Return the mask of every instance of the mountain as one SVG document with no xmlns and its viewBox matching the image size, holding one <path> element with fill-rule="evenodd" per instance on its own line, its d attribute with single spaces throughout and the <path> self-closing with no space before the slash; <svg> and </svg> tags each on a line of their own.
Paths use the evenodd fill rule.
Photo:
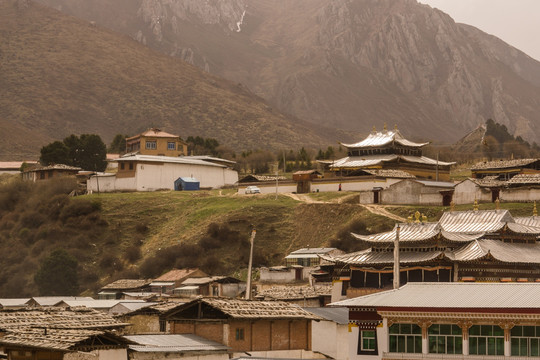
<svg viewBox="0 0 540 360">
<path fill-rule="evenodd" d="M 448 142 L 457 140 L 490 118 L 506 126 L 512 134 L 530 141 L 540 135 L 540 63 L 498 39 L 470 26 L 456 23 L 445 13 L 412 0 L 172 0 L 38 0 L 55 8 L 125 34 L 148 46 L 172 56 L 179 57 L 207 71 L 244 85 L 282 111 L 316 124 L 328 124 L 355 131 L 368 132 L 374 124 L 380 128 L 385 121 L 390 127 L 395 123 L 410 137 Z"/>
<path fill-rule="evenodd" d="M 269 149 L 291 149 L 302 146 L 327 146 L 350 135 L 304 122 L 292 116 L 281 113 L 240 84 L 221 79 L 185 62 L 150 49 L 128 37 L 97 26 L 93 23 L 72 17 L 40 4 L 25 0 L 0 0 L 0 160 L 37 158 L 41 147 L 54 140 L 62 139 L 70 134 L 97 133 L 108 143 L 116 133 L 133 135 L 155 125 L 185 138 L 190 135 L 217 138 L 221 144 L 237 150 L 264 148 Z"/>
</svg>

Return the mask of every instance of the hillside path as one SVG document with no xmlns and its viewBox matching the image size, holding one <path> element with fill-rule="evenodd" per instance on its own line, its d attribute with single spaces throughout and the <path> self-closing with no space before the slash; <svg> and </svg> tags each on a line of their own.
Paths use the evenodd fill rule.
<svg viewBox="0 0 540 360">
<path fill-rule="evenodd" d="M 401 222 L 407 222 L 407 219 L 401 217 L 386 210 L 383 205 L 369 204 L 359 204 L 359 206 L 363 207 L 367 210 L 374 214 L 382 216 Z M 288 196 L 295 200 L 310 204 L 317 203 L 336 203 L 336 201 L 321 201 L 315 200 L 306 194 L 302 194 L 284 193 L 284 195 Z M 341 203 L 344 198 L 339 198 L 337 203 Z"/>
</svg>

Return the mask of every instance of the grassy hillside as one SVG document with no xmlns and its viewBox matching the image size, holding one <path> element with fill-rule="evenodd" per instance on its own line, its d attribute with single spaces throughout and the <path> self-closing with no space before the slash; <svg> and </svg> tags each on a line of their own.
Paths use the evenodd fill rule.
<svg viewBox="0 0 540 360">
<path fill-rule="evenodd" d="M 357 196 L 353 193 L 312 194 L 312 199 L 321 203 L 299 202 L 287 196 L 263 195 L 239 195 L 232 191 L 165 192 L 97 194 L 72 198 L 65 195 L 74 184 L 67 180 L 38 184 L 13 180 L 0 183 L 0 262 L 0 297 L 20 297 L 37 295 L 38 291 L 33 279 L 41 263 L 53 250 L 62 249 L 77 259 L 79 271 L 79 292 L 93 296 L 101 286 L 119 278 L 154 278 L 174 267 L 199 267 L 210 274 L 234 274 L 247 267 L 249 252 L 249 235 L 254 227 L 257 231 L 254 250 L 254 266 L 283 264 L 283 258 L 290 252 L 302 247 L 338 246 L 349 251 L 358 250 L 358 246 L 348 235 L 350 231 L 367 234 L 390 230 L 396 221 L 369 212 L 357 204 Z M 386 209 L 405 218 L 418 210 L 432 221 L 437 220 L 446 208 L 440 207 L 395 206 Z M 532 215 L 532 204 L 500 204 L 518 216 Z M 493 204 L 481 204 L 480 208 L 493 208 Z M 471 206 L 459 206 L 459 210 L 471 209 Z"/>
<path fill-rule="evenodd" d="M 172 192 L 99 194 L 70 198 L 64 194 L 71 184 L 63 182 L 37 185 L 13 181 L 0 187 L 0 251 L 7 256 L 0 258 L 0 296 L 5 297 L 36 295 L 37 291 L 33 277 L 43 259 L 56 249 L 61 248 L 78 259 L 80 291 L 91 294 L 102 285 L 119 278 L 155 277 L 174 267 L 197 266 L 211 274 L 231 274 L 247 267 L 249 248 L 248 241 L 252 227 L 257 230 L 254 254 L 254 266 L 282 264 L 285 254 L 302 247 L 327 246 L 354 223 L 360 221 L 371 231 L 381 231 L 393 225 L 388 219 L 371 214 L 356 204 L 321 203 L 309 204 L 296 201 L 286 196 L 265 195 L 253 196 L 238 195 L 232 191 Z"/>
<path fill-rule="evenodd" d="M 154 125 L 185 137 L 192 135 L 217 138 L 221 143 L 238 150 L 262 148 L 291 148 L 290 144 L 320 146 L 329 144 L 343 138 L 332 130 L 318 128 L 277 112 L 241 85 L 220 79 L 184 62 L 153 51 L 131 39 L 66 15 L 30 1 L 0 0 L 0 108 L 0 159 L 21 159 L 38 157 L 40 148 L 52 140 L 61 139 L 71 134 L 97 133 L 108 143 L 116 133 L 133 135 Z"/>
</svg>

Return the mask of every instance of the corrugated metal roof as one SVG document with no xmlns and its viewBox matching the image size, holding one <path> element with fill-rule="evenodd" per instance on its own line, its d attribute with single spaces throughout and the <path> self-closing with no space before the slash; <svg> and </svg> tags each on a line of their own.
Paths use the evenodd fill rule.
<svg viewBox="0 0 540 360">
<path fill-rule="evenodd" d="M 5 307 L 11 307 L 26 306 L 28 301 L 31 299 L 29 298 L 7 298 L 5 299 L 0 299 L 0 306 Z"/>
<path fill-rule="evenodd" d="M 192 165 L 211 166 L 216 167 L 220 167 L 224 168 L 228 166 L 193 158 L 187 156 L 175 157 L 152 155 L 129 154 L 112 161 L 121 162 L 127 162 L 131 161 L 146 162 L 169 163 L 176 163 Z"/>
<path fill-rule="evenodd" d="M 404 138 L 402 134 L 397 130 L 392 130 L 388 131 L 378 132 L 373 132 L 368 135 L 365 139 L 359 142 L 351 144 L 341 144 L 348 148 L 378 147 L 386 145 L 395 142 L 404 146 L 413 147 L 422 147 L 429 144 L 429 142 L 421 143 L 416 143 L 408 140 Z"/>
<path fill-rule="evenodd" d="M 480 162 L 471 167 L 471 170 L 475 171 L 476 170 L 499 169 L 525 166 L 535 162 L 540 159 L 515 159 L 513 160 L 503 160 L 484 162 Z"/>
<path fill-rule="evenodd" d="M 440 232 L 440 226 L 436 223 L 407 223 L 405 224 L 399 224 L 400 228 L 400 237 L 399 239 L 400 243 L 405 242 L 412 242 L 425 241 L 436 237 Z M 396 238 L 397 231 L 395 226 L 394 229 L 390 231 L 377 234 L 367 235 L 351 234 L 357 239 L 370 242 L 380 242 L 384 243 L 389 242 L 393 243 Z"/>
<path fill-rule="evenodd" d="M 540 227 L 540 217 L 536 216 L 532 216 L 528 217 L 518 217 L 514 218 L 514 219 L 516 223 L 528 226 L 536 227 Z"/>
<path fill-rule="evenodd" d="M 349 311 L 347 307 L 312 307 L 306 308 L 308 307 L 304 308 L 304 309 L 324 319 L 340 324 L 348 324 L 348 319 Z"/>
<path fill-rule="evenodd" d="M 452 182 L 435 181 L 423 180 L 414 180 L 426 186 L 434 187 L 447 188 L 454 188 L 455 186 L 456 185 Z"/>
<path fill-rule="evenodd" d="M 202 351 L 215 351 L 220 352 L 227 351 L 228 347 L 217 342 L 192 334 L 161 334 L 157 335 L 129 335 L 124 337 L 138 345 L 130 345 L 129 348 L 134 351 L 139 352 L 179 352 Z"/>
<path fill-rule="evenodd" d="M 505 226 L 506 222 L 513 222 L 513 219 L 508 210 L 480 210 L 476 211 L 472 210 L 470 211 L 457 211 L 445 212 L 440 219 L 439 223 L 445 231 L 461 233 L 466 233 L 495 232 L 500 230 Z"/>
<path fill-rule="evenodd" d="M 347 254 L 326 259 L 327 260 L 337 263 L 353 265 L 373 265 L 377 264 L 382 265 L 390 265 L 394 263 L 394 259 L 393 250 L 385 251 L 374 251 L 370 248 L 365 250 L 349 254 Z M 442 251 L 435 250 L 435 251 L 422 252 L 408 251 L 400 251 L 400 264 L 415 263 L 423 263 L 432 261 L 441 255 Z"/>
<path fill-rule="evenodd" d="M 29 302 L 32 301 L 36 302 L 38 305 L 43 306 L 52 306 L 62 301 L 85 300 L 93 300 L 93 298 L 89 297 L 84 297 L 64 296 L 51 296 L 47 297 L 34 297 L 29 300 Z"/>
<path fill-rule="evenodd" d="M 390 154 L 386 154 L 382 155 L 351 156 L 336 160 L 329 168 L 360 168 L 378 165 L 384 162 L 390 162 L 399 159 L 408 162 L 431 165 L 448 166 L 455 164 L 454 162 L 445 162 L 439 161 L 423 156 L 420 157 L 416 156 L 410 156 Z"/>
<path fill-rule="evenodd" d="M 336 248 L 301 248 L 290 253 L 289 255 L 308 254 L 325 254 L 332 251 L 336 250 Z"/>
<path fill-rule="evenodd" d="M 436 159 L 432 159 L 428 157 L 422 156 L 419 157 L 415 156 L 404 155 L 400 155 L 400 158 L 408 162 L 412 162 L 426 164 L 444 166 L 448 166 L 456 164 L 454 163 L 456 162 L 451 162 L 437 161 Z"/>
<path fill-rule="evenodd" d="M 382 292 L 337 302 L 330 305 L 353 307 L 375 307 L 382 310 L 386 307 L 431 308 L 455 308 L 502 309 L 506 308 L 523 309 L 540 309 L 540 284 L 536 283 L 409 283 L 398 289 Z"/>
<path fill-rule="evenodd" d="M 506 243 L 501 241 L 495 240 L 482 239 L 477 241 L 486 253 L 486 250 L 494 259 L 507 263 L 516 263 L 522 264 L 526 263 L 533 264 L 540 264 L 540 243 L 531 244 L 517 243 Z"/>
</svg>

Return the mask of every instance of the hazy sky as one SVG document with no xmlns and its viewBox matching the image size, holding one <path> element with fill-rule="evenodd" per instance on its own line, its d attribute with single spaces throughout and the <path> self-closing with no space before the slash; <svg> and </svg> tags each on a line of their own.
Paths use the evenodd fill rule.
<svg viewBox="0 0 540 360">
<path fill-rule="evenodd" d="M 448 14 L 457 22 L 472 25 L 487 33 L 496 36 L 504 41 L 529 55 L 537 60 L 540 60 L 540 0 L 417 0 L 421 3 L 427 4 Z"/>
</svg>

